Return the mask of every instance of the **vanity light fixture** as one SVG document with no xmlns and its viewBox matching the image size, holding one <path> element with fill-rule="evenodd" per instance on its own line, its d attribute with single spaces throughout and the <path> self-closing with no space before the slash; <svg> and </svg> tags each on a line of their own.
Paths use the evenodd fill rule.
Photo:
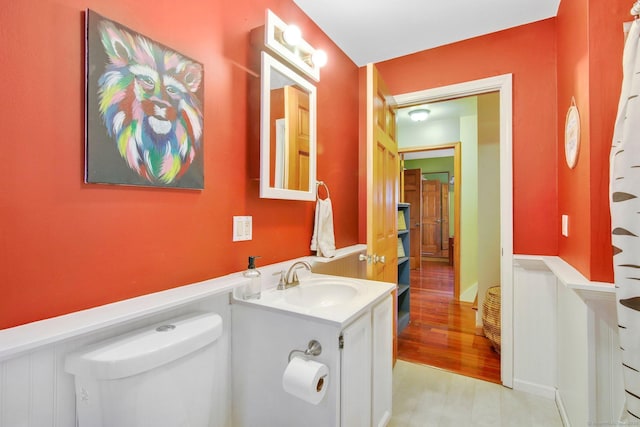
<svg viewBox="0 0 640 427">
<path fill-rule="evenodd" d="M 430 110 L 425 108 L 420 108 L 418 109 L 412 110 L 408 112 L 410 119 L 415 122 L 420 122 L 425 120 L 429 117 L 430 113 Z"/>
<path fill-rule="evenodd" d="M 316 49 L 303 39 L 300 28 L 295 25 L 288 25 L 271 11 L 267 8 L 266 15 L 266 19 L 264 43 L 271 51 L 316 81 L 320 81 L 320 68 L 327 63 L 327 54 L 320 49 Z"/>
<path fill-rule="evenodd" d="M 325 51 L 320 49 L 316 49 L 312 54 L 311 56 L 311 60 L 313 64 L 319 67 L 323 67 L 327 64 L 328 58 L 328 57 Z"/>
<path fill-rule="evenodd" d="M 299 27 L 295 25 L 288 25 L 282 33 L 282 38 L 285 43 L 290 46 L 294 48 L 301 45 L 304 40 L 303 40 L 301 31 Z M 316 66 L 321 68 L 325 66 L 327 62 L 328 58 L 326 52 L 320 49 L 312 49 L 313 51 L 310 56 L 311 65 Z M 307 58 L 303 58 L 304 62 L 308 60 Z"/>
<path fill-rule="evenodd" d="M 295 25 L 288 25 L 282 33 L 282 37 L 284 42 L 290 46 L 294 47 L 300 44 L 302 40 L 302 35 L 301 31 L 299 27 Z"/>
</svg>

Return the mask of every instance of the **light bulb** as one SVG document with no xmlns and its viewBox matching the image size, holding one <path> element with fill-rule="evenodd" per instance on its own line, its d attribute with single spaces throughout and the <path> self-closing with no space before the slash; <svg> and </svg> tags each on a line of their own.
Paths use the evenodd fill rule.
<svg viewBox="0 0 640 427">
<path fill-rule="evenodd" d="M 314 65 L 318 67 L 322 67 L 326 65 L 328 58 L 326 52 L 320 49 L 316 49 L 313 53 L 311 57 L 311 60 Z"/>
<path fill-rule="evenodd" d="M 302 36 L 300 28 L 295 25 L 290 25 L 283 31 L 283 38 L 286 43 L 291 46 L 295 46 L 299 44 L 302 40 Z"/>
</svg>

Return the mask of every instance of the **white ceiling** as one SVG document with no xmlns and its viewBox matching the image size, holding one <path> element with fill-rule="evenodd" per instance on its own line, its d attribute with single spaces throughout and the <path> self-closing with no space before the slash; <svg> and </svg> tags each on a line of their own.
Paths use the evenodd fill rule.
<svg viewBox="0 0 640 427">
<path fill-rule="evenodd" d="M 461 98 L 407 107 L 398 108 L 396 113 L 397 123 L 397 135 L 399 148 L 409 149 L 415 146 L 424 146 L 424 143 L 417 143 L 417 141 L 423 141 L 433 138 L 445 139 L 437 142 L 450 142 L 451 132 L 455 133 L 454 129 L 458 129 L 460 117 L 477 114 L 477 96 L 469 96 Z M 417 159 L 435 157 L 447 157 L 453 155 L 445 150 L 423 151 L 405 155 L 405 159 Z M 427 120 L 419 122 L 412 121 L 409 115 L 410 111 L 422 108 L 430 109 L 430 114 Z"/>
<path fill-rule="evenodd" d="M 480 1 L 458 0 L 293 0 L 297 5 L 332 39 L 356 65 L 363 66 L 369 63 L 375 63 L 474 37 L 556 16 L 560 0 L 486 0 Z"/>
</svg>

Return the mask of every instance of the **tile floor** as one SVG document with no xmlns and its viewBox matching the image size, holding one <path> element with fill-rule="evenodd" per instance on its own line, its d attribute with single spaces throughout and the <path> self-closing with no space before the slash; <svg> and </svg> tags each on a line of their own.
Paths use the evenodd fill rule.
<svg viewBox="0 0 640 427">
<path fill-rule="evenodd" d="M 561 419 L 554 400 L 549 399 L 509 389 L 500 385 L 455 374 L 431 367 L 398 360 L 393 370 L 393 416 L 388 427 L 464 427 L 469 426 L 562 427 Z"/>
</svg>

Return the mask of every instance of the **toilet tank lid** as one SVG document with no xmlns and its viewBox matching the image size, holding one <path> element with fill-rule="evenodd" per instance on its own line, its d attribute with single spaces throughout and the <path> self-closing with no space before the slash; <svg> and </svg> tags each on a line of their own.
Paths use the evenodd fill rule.
<svg viewBox="0 0 640 427">
<path fill-rule="evenodd" d="M 65 360 L 65 371 L 78 376 L 89 377 L 96 379 L 113 379 L 122 378 L 142 373 L 180 358 L 196 351 L 216 341 L 222 335 L 222 319 L 219 314 L 197 312 L 166 320 L 160 323 L 145 327 L 126 334 L 93 344 L 67 356 Z"/>
</svg>

